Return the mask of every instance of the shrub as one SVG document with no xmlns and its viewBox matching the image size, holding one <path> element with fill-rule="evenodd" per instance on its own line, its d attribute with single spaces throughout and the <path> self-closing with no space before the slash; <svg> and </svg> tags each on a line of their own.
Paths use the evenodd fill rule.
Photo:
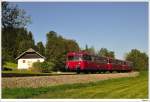
<svg viewBox="0 0 150 102">
<path fill-rule="evenodd" d="M 32 66 L 33 67 L 29 69 L 32 71 L 37 72 L 49 72 L 53 69 L 54 65 L 52 62 L 48 62 L 44 61 L 45 62 L 34 62 Z"/>
<path fill-rule="evenodd" d="M 4 62 L 6 63 L 2 66 L 2 70 L 9 71 L 13 70 L 17 70 L 17 64 L 16 63 L 8 62 Z"/>
<path fill-rule="evenodd" d="M 2 67 L 2 70 L 5 71 L 12 71 L 12 68 L 4 67 Z"/>
<path fill-rule="evenodd" d="M 142 52 L 141 51 L 136 49 L 132 49 L 129 53 L 126 54 L 126 60 L 133 62 L 133 66 L 134 70 L 142 71 L 143 70 L 148 70 L 148 55 L 146 53 Z"/>
</svg>

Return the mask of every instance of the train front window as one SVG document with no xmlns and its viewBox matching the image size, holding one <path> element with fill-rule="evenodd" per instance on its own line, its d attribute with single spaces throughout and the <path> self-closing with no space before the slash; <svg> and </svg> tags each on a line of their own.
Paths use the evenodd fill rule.
<svg viewBox="0 0 150 102">
<path fill-rule="evenodd" d="M 82 59 L 84 60 L 91 61 L 92 59 L 90 55 L 83 55 Z"/>
<path fill-rule="evenodd" d="M 78 56 L 68 56 L 68 60 L 71 61 L 76 61 L 82 59 Z"/>
</svg>

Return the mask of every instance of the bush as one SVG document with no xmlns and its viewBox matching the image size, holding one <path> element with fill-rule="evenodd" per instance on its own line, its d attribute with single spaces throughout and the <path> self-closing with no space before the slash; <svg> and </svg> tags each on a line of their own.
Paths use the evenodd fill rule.
<svg viewBox="0 0 150 102">
<path fill-rule="evenodd" d="M 2 67 L 2 71 L 12 71 L 12 68 L 4 67 Z"/>
<path fill-rule="evenodd" d="M 17 64 L 16 63 L 8 62 L 4 62 L 6 63 L 2 66 L 2 70 L 6 70 L 10 71 L 11 70 L 17 70 Z"/>
<path fill-rule="evenodd" d="M 51 62 L 47 62 L 45 61 L 43 62 L 37 62 L 33 63 L 32 68 L 30 68 L 31 71 L 38 72 L 46 72 L 44 73 L 48 72 L 51 72 L 54 66 L 55 65 Z"/>
<path fill-rule="evenodd" d="M 142 52 L 141 51 L 136 49 L 132 49 L 129 53 L 126 54 L 126 60 L 133 62 L 133 66 L 134 70 L 143 71 L 144 70 L 148 70 L 148 55 L 146 53 Z"/>
</svg>

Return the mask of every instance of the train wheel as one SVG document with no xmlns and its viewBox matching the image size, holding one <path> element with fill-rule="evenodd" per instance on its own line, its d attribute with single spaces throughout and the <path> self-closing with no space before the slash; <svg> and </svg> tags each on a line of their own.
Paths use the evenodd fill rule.
<svg viewBox="0 0 150 102">
<path fill-rule="evenodd" d="M 103 72 L 104 73 L 106 73 L 105 69 Z"/>
<path fill-rule="evenodd" d="M 93 70 L 92 72 L 91 70 L 91 74 L 94 74 Z"/>
<path fill-rule="evenodd" d="M 84 71 L 85 75 L 86 74 L 90 73 L 88 71 Z"/>
<path fill-rule="evenodd" d="M 97 72 L 92 70 L 91 73 L 91 74 L 95 74 Z"/>
<path fill-rule="evenodd" d="M 76 72 L 78 73 L 76 74 L 80 74 L 80 68 L 77 68 Z"/>
<path fill-rule="evenodd" d="M 99 73 L 100 75 L 102 71 L 98 71 Z"/>
<path fill-rule="evenodd" d="M 108 72 L 112 73 L 114 71 L 111 70 Z"/>
<path fill-rule="evenodd" d="M 126 73 L 126 70 L 124 70 L 121 72 Z"/>
<path fill-rule="evenodd" d="M 118 70 L 116 71 L 119 73 L 122 71 Z"/>
</svg>

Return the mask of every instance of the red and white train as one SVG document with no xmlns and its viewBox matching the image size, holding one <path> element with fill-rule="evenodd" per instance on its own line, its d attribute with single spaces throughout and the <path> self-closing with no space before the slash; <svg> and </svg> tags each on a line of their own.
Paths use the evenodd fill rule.
<svg viewBox="0 0 150 102">
<path fill-rule="evenodd" d="M 128 61 L 118 60 L 119 59 L 114 59 L 107 57 L 103 57 L 92 55 L 86 52 L 82 51 L 80 52 L 71 52 L 67 54 L 66 69 L 69 71 L 74 71 L 78 73 L 83 72 L 104 72 L 108 71 L 113 72 L 111 71 L 124 72 L 128 72 L 132 70 L 132 62 Z"/>
</svg>

